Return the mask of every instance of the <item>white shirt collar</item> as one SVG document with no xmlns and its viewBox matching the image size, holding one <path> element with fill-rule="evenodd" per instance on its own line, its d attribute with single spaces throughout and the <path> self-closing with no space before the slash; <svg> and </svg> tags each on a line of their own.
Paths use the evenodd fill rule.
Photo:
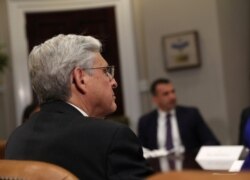
<svg viewBox="0 0 250 180">
<path fill-rule="evenodd" d="M 170 113 L 172 115 L 170 116 L 175 116 L 176 115 L 176 111 L 177 110 L 173 109 L 169 112 L 164 111 L 160 109 L 158 109 L 158 113 L 160 117 L 166 117 L 167 113 Z"/>
<path fill-rule="evenodd" d="M 69 102 L 67 102 L 67 103 L 75 108 L 84 116 L 88 117 L 88 114 L 81 109 L 75 105 Z"/>
</svg>

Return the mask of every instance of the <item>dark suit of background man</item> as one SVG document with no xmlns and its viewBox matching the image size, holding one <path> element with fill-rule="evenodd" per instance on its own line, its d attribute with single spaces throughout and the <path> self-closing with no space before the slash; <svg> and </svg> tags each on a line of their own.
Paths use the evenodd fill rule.
<svg viewBox="0 0 250 180">
<path fill-rule="evenodd" d="M 129 128 L 120 124 L 107 122 L 102 118 L 116 110 L 115 96 L 113 89 L 118 86 L 114 78 L 114 67 L 109 65 L 104 58 L 100 55 L 101 43 L 96 39 L 89 36 L 67 35 L 59 35 L 34 48 L 29 56 L 28 64 L 33 88 L 36 93 L 41 104 L 41 110 L 33 115 L 29 120 L 15 130 L 8 140 L 5 154 L 5 158 L 10 159 L 16 159 L 44 161 L 56 164 L 67 169 L 83 180 L 115 180 L 120 179 L 133 180 L 137 180 L 151 174 L 151 170 L 146 166 L 139 141 Z"/>
<path fill-rule="evenodd" d="M 184 146 L 186 153 L 197 153 L 199 149 L 202 145 L 216 145 L 220 144 L 206 124 L 198 110 L 198 109 L 189 107 L 181 106 L 176 106 L 177 103 L 175 91 L 173 84 L 167 79 L 156 79 L 151 86 L 151 92 L 153 97 L 153 101 L 158 108 L 147 114 L 142 116 L 139 120 L 138 130 L 138 134 L 143 146 L 151 150 L 165 148 L 167 143 L 167 137 L 166 117 L 168 113 L 170 115 L 171 129 L 172 134 L 173 148 L 177 149 Z"/>
<path fill-rule="evenodd" d="M 244 109 L 241 114 L 240 128 L 239 131 L 239 144 L 242 145 L 243 145 L 249 149 L 250 149 L 250 107 L 248 107 Z M 243 171 L 250 170 L 250 152 L 249 152 L 246 158 L 242 167 L 242 169 Z"/>
<path fill-rule="evenodd" d="M 243 110 L 241 114 L 240 122 L 239 131 L 239 136 L 238 143 L 239 145 L 243 145 L 247 147 L 246 139 L 244 137 L 244 132 L 248 119 L 250 119 L 250 107 L 248 107 L 244 109 Z"/>
</svg>

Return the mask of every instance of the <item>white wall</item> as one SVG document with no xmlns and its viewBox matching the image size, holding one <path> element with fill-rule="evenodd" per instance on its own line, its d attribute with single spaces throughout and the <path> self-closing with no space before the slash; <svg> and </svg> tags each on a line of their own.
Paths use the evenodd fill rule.
<svg viewBox="0 0 250 180">
<path fill-rule="evenodd" d="M 225 82 L 225 89 L 228 113 L 228 120 L 232 142 L 236 143 L 238 139 L 238 135 L 240 115 L 242 109 L 249 105 L 249 89 L 250 91 L 249 84 L 249 75 L 250 64 L 249 60 L 250 52 L 249 54 L 250 46 L 250 0 L 218 0 L 219 24 L 223 57 L 223 61 Z"/>
<path fill-rule="evenodd" d="M 11 62 L 11 56 L 9 52 L 9 48 L 8 29 L 6 5 L 6 1 L 4 0 L 0 0 L 0 44 L 4 45 L 4 51 L 8 56 L 8 65 L 5 69 L 4 73 L 0 75 L 1 76 L 3 76 L 3 81 L 1 85 L 0 86 L 0 139 L 6 139 L 8 135 L 11 131 L 13 126 L 13 120 L 15 117 L 15 111 L 13 95 L 12 73 Z"/>
<path fill-rule="evenodd" d="M 231 17 L 223 15 L 227 13 L 220 12 L 220 8 L 218 8 L 217 0 L 140 0 L 141 4 L 142 12 L 141 16 L 142 20 L 143 30 L 142 30 L 146 55 L 146 66 L 142 63 L 138 66 L 146 68 L 148 73 L 146 78 L 150 82 L 159 77 L 168 77 L 174 82 L 180 104 L 190 105 L 199 107 L 206 121 L 224 145 L 233 142 L 229 134 L 232 120 L 230 118 L 232 107 L 227 104 L 232 97 L 231 96 L 235 93 L 234 99 L 231 101 L 236 101 L 238 97 L 236 95 L 237 91 L 227 84 L 225 80 L 233 78 L 225 63 L 224 59 L 224 43 L 227 37 L 222 36 L 223 32 L 220 15 L 224 17 L 223 22 L 227 24 L 231 23 Z M 197 30 L 199 33 L 202 66 L 200 68 L 176 71 L 174 72 L 167 72 L 164 67 L 164 62 L 161 42 L 162 36 L 178 32 L 188 31 L 189 30 Z M 243 64 L 237 67 L 237 77 L 235 80 L 239 81 L 241 77 L 246 78 L 246 61 L 249 57 L 246 52 L 246 49 L 237 51 L 245 58 Z M 239 29 L 237 32 L 235 31 L 230 34 L 236 37 L 240 34 L 241 39 L 250 33 L 249 29 Z M 239 98 L 237 106 L 244 104 L 248 101 L 247 89 L 241 91 L 241 96 L 246 99 Z M 235 5 L 240 4 L 240 6 L 249 6 L 246 0 L 238 1 L 240 0 L 224 0 L 224 3 L 230 3 Z M 232 15 L 237 22 L 241 20 L 241 13 L 236 12 Z M 250 16 L 243 14 L 245 21 L 250 19 Z M 243 90 L 243 83 L 238 83 Z M 225 11 L 229 8 L 223 6 Z M 234 117 L 239 112 L 234 112 Z M 232 136 L 237 136 L 235 131 Z M 236 122 L 231 127 L 238 128 L 234 126 Z M 245 11 L 250 9 L 244 8 Z M 235 52 L 231 51 L 231 55 Z M 238 109 L 243 108 L 238 106 Z M 245 42 L 249 40 L 246 38 Z"/>
</svg>

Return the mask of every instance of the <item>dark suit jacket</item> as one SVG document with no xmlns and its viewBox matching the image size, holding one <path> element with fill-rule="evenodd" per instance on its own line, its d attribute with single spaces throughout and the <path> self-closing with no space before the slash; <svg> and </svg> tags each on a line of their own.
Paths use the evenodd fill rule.
<svg viewBox="0 0 250 180">
<path fill-rule="evenodd" d="M 6 160 L 7 159 L 35 160 L 48 162 L 56 164 L 70 171 L 83 180 L 137 180 L 151 174 L 151 170 L 146 166 L 145 161 L 142 155 L 142 150 L 139 141 L 132 131 L 127 127 L 123 125 L 109 122 L 95 118 L 85 117 L 77 110 L 67 103 L 60 101 L 56 101 L 41 105 L 41 111 L 33 115 L 31 119 L 15 130 L 8 140 L 5 155 Z"/>
<path fill-rule="evenodd" d="M 239 131 L 239 137 L 238 144 L 241 145 L 245 145 L 246 147 L 246 143 L 244 139 L 244 132 L 246 124 L 247 121 L 250 116 L 250 107 L 248 107 L 244 109 L 241 114 L 240 124 Z"/>
<path fill-rule="evenodd" d="M 194 152 L 196 153 L 202 145 L 219 145 L 219 142 L 208 127 L 204 121 L 198 110 L 198 109 L 189 107 L 177 106 L 176 109 L 177 122 L 181 139 L 187 153 L 191 152 L 190 153 Z M 139 119 L 138 134 L 139 138 L 141 141 L 144 147 L 151 149 L 158 149 L 157 140 L 157 124 L 158 114 L 157 110 L 155 110 L 143 116 Z"/>
<path fill-rule="evenodd" d="M 250 169 L 250 152 L 244 161 L 244 162 L 242 166 L 241 171 L 249 171 Z"/>
</svg>

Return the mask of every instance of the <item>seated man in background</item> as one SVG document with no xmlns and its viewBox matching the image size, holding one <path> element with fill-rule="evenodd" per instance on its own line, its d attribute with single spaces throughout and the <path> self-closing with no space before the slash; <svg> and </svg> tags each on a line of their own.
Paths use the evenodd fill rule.
<svg viewBox="0 0 250 180">
<path fill-rule="evenodd" d="M 249 107 L 245 109 L 244 109 L 241 116 L 240 131 L 239 143 L 249 149 L 250 149 L 250 109 Z M 247 156 L 242 167 L 242 169 L 243 171 L 248 170 L 249 172 L 250 168 L 250 151 Z"/>
<path fill-rule="evenodd" d="M 244 137 L 244 130 L 245 130 L 248 119 L 250 119 L 250 107 L 245 108 L 243 111 L 242 111 L 240 120 L 239 135 L 238 144 L 241 145 L 247 146 L 247 143 L 245 138 Z"/>
<path fill-rule="evenodd" d="M 34 160 L 43 161 L 56 164 L 74 173 L 79 179 L 86 180 L 115 180 L 119 179 L 136 180 L 144 178 L 152 173 L 151 169 L 147 167 L 142 154 L 142 150 L 139 141 L 133 132 L 127 127 L 123 125 L 105 121 L 103 118 L 116 110 L 115 96 L 113 89 L 117 87 L 117 83 L 114 77 L 114 67 L 109 65 L 100 53 L 101 47 L 101 43 L 96 39 L 90 36 L 70 35 L 58 35 L 38 46 L 34 47 L 29 56 L 28 64 L 31 77 L 32 86 L 38 97 L 40 104 L 40 111 L 35 113 L 28 121 L 14 131 L 8 140 L 5 155 L 6 159 Z"/>
<path fill-rule="evenodd" d="M 202 145 L 219 145 L 219 141 L 217 139 L 208 127 L 204 121 L 198 109 L 189 107 L 181 106 L 177 106 L 177 103 L 175 91 L 173 84 L 167 79 L 156 79 L 151 86 L 151 92 L 153 97 L 153 101 L 157 107 L 157 109 L 143 116 L 139 119 L 138 132 L 139 139 L 141 140 L 143 146 L 151 150 L 160 149 L 164 148 L 165 149 L 175 151 L 182 151 L 183 147 L 186 154 L 191 154 L 195 156 Z M 175 169 L 169 165 L 165 166 L 169 166 L 163 169 Z"/>
</svg>

